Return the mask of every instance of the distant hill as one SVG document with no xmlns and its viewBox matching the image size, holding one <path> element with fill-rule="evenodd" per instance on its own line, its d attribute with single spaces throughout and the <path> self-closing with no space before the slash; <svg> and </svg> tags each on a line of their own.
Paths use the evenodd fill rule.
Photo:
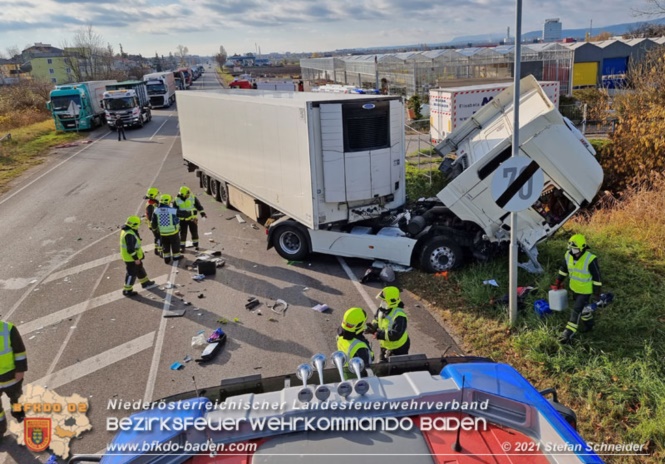
<svg viewBox="0 0 665 464">
<path fill-rule="evenodd" d="M 470 43 L 474 45 L 481 45 L 489 43 L 496 44 L 500 43 L 505 37 L 505 32 L 493 32 L 487 34 L 457 37 L 448 42 L 434 43 L 427 43 L 426 45 L 432 48 L 445 47 L 465 47 Z M 384 46 L 346 49 L 338 49 L 333 52 L 324 52 L 325 56 L 332 56 L 336 54 L 356 54 L 379 53 L 389 53 L 399 51 L 417 50 L 422 48 L 423 44 Z M 665 25 L 665 18 L 655 19 L 655 20 L 626 23 L 604 26 L 593 26 L 592 35 L 596 35 L 602 32 L 608 32 L 613 35 L 621 35 L 631 31 L 644 24 L 654 24 Z M 571 37 L 577 39 L 584 39 L 585 35 L 588 31 L 588 27 L 578 29 L 562 29 L 562 38 Z M 532 31 L 522 34 L 523 40 L 529 42 L 542 37 L 542 31 Z"/>
<path fill-rule="evenodd" d="M 634 29 L 643 24 L 665 24 L 665 18 L 655 19 L 655 20 L 626 23 L 604 26 L 593 26 L 592 35 L 596 35 L 602 32 L 608 32 L 613 35 L 622 35 Z M 505 38 L 505 32 L 495 32 L 487 34 L 457 37 L 447 43 L 435 44 L 429 44 L 432 46 L 441 46 L 472 43 L 477 44 L 484 42 L 499 42 Z M 583 39 L 589 30 L 588 28 L 582 28 L 578 29 L 562 29 L 562 38 L 571 37 L 579 39 Z M 522 39 L 528 41 L 542 37 L 542 30 L 540 31 L 533 31 L 522 34 Z"/>
</svg>

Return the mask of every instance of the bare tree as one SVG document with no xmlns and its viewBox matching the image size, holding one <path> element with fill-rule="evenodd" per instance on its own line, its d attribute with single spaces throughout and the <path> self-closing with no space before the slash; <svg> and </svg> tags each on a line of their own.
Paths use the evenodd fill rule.
<svg viewBox="0 0 665 464">
<path fill-rule="evenodd" d="M 665 13 L 665 0 L 645 0 L 645 6 L 641 8 L 631 8 L 635 16 L 647 16 L 651 17 L 656 16 L 663 16 Z"/>
<path fill-rule="evenodd" d="M 176 56 L 178 59 L 180 67 L 181 66 L 186 66 L 187 64 L 186 58 L 189 53 L 188 48 L 188 47 L 182 45 L 178 45 L 176 51 Z"/>
<path fill-rule="evenodd" d="M 665 35 L 665 25 L 659 24 L 655 24 L 643 23 L 634 28 L 631 28 L 628 33 L 624 34 L 622 38 L 628 39 L 637 38 L 641 38 L 660 37 Z"/>
<path fill-rule="evenodd" d="M 62 44 L 65 52 L 65 63 L 69 66 L 76 81 L 94 80 L 98 80 L 103 73 L 104 67 L 104 55 L 107 50 L 104 46 L 102 36 L 96 33 L 91 25 L 85 28 L 80 30 L 75 33 L 71 44 L 66 41 Z"/>
<path fill-rule="evenodd" d="M 226 62 L 227 60 L 227 53 L 224 47 L 220 45 L 219 49 L 219 53 L 216 55 L 215 59 L 219 65 L 220 68 L 222 68 Z"/>
</svg>

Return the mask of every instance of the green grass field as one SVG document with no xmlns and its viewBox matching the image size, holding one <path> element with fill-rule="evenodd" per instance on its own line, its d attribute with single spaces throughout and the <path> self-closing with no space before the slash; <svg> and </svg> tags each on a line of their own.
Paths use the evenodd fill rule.
<svg viewBox="0 0 665 464">
<path fill-rule="evenodd" d="M 652 190 L 634 190 L 626 193 L 621 203 L 611 202 L 588 218 L 573 221 L 551 239 L 539 246 L 539 261 L 547 271 L 542 275 L 533 275 L 519 269 L 519 286 L 531 285 L 539 288 L 538 292 L 529 296 L 514 328 L 509 328 L 508 307 L 491 305 L 490 300 L 508 293 L 508 257 L 485 264 L 474 263 L 451 273 L 447 279 L 414 271 L 401 277 L 401 285 L 433 304 L 451 326 L 469 354 L 487 356 L 512 365 L 539 388 L 556 387 L 560 401 L 577 411 L 579 432 L 588 442 L 617 444 L 624 443 L 644 443 L 653 455 L 647 458 L 643 456 L 603 457 L 608 463 L 665 463 L 665 220 L 662 213 L 665 209 L 665 182 L 661 179 Z M 565 252 L 566 242 L 570 234 L 584 233 L 600 263 L 604 290 L 615 293 L 615 303 L 598 311 L 594 331 L 578 335 L 571 346 L 560 346 L 557 339 L 569 315 L 569 310 L 540 319 L 532 306 L 536 299 L 545 298 Z M 483 285 L 483 280 L 496 279 L 501 288 Z"/>
<path fill-rule="evenodd" d="M 10 130 L 11 140 L 6 140 L 0 143 L 0 192 L 6 191 L 9 182 L 17 177 L 30 168 L 43 162 L 48 151 L 55 146 L 84 138 L 85 134 L 73 132 L 55 132 L 54 121 L 50 119 L 20 128 Z"/>
</svg>

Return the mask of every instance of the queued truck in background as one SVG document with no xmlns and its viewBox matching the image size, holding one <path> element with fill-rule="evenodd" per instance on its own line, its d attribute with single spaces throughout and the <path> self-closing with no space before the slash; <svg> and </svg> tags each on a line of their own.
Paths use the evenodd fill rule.
<svg viewBox="0 0 665 464">
<path fill-rule="evenodd" d="M 102 106 L 105 110 L 105 116 L 110 130 L 116 130 L 115 120 L 119 114 L 125 127 L 134 126 L 142 127 L 151 120 L 151 106 L 147 91 L 147 87 L 145 81 L 125 81 L 123 82 L 106 85 L 106 90 L 103 94 Z"/>
<path fill-rule="evenodd" d="M 268 248 L 273 248 L 287 260 L 302 260 L 311 252 L 384 261 L 405 266 L 417 266 L 428 272 L 441 272 L 458 267 L 470 259 L 486 260 L 505 252 L 510 237 L 508 212 L 498 206 L 489 190 L 493 175 L 512 152 L 513 87 L 503 91 L 448 136 L 436 149 L 446 156 L 440 167 L 450 182 L 433 198 L 419 200 L 407 209 L 405 190 L 404 106 L 401 97 L 345 94 L 225 91 L 179 94 L 179 120 L 184 162 L 200 179 L 200 185 L 219 201 L 268 226 Z M 516 240 L 529 260 L 519 264 L 534 273 L 542 270 L 537 260 L 537 244 L 554 234 L 578 209 L 593 200 L 602 183 L 603 173 L 590 144 L 557 110 L 532 75 L 520 81 L 520 154 L 533 160 L 543 172 L 544 184 L 536 202 L 518 214 Z"/>
<path fill-rule="evenodd" d="M 435 144 L 441 142 L 444 138 L 502 91 L 511 86 L 511 82 L 495 83 L 430 89 L 429 93 L 430 129 L 431 142 Z M 555 107 L 558 108 L 560 93 L 560 84 L 556 81 L 539 82 L 541 87 Z"/>
<path fill-rule="evenodd" d="M 185 85 L 185 79 L 184 75 L 181 71 L 177 70 L 176 69 L 173 73 L 176 85 L 176 90 L 186 90 Z"/>
<path fill-rule="evenodd" d="M 152 107 L 170 107 L 175 100 L 176 84 L 173 72 L 169 71 L 161 72 L 148 74 L 143 76 L 143 81 L 146 83 L 148 96 Z"/>
<path fill-rule="evenodd" d="M 184 81 L 184 89 L 182 90 L 186 90 L 190 88 L 192 84 L 193 80 L 192 79 L 192 70 L 186 67 L 182 67 L 175 70 L 182 73 Z"/>
<path fill-rule="evenodd" d="M 92 81 L 59 85 L 50 91 L 49 100 L 46 105 L 54 118 L 56 130 L 65 131 L 91 130 L 102 125 L 106 122 L 104 109 L 101 104 L 106 86 L 115 83 L 114 79 L 104 81 Z"/>
</svg>

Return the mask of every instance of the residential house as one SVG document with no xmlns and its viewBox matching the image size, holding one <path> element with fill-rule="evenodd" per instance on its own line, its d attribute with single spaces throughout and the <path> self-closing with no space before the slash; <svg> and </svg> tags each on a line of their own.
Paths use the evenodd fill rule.
<svg viewBox="0 0 665 464">
<path fill-rule="evenodd" d="M 72 71 L 67 63 L 64 51 L 49 44 L 35 43 L 34 45 L 23 50 L 22 55 L 24 63 L 21 68 L 31 74 L 32 78 L 47 80 L 55 84 L 62 84 L 74 81 Z"/>
</svg>

